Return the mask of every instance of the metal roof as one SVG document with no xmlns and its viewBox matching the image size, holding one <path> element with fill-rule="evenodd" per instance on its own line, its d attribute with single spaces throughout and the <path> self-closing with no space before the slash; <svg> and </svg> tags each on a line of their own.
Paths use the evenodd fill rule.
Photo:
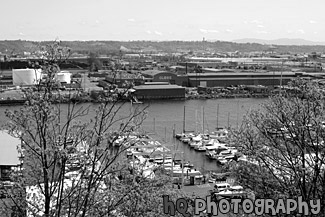
<svg viewBox="0 0 325 217">
<path fill-rule="evenodd" d="M 164 85 L 142 85 L 133 87 L 133 89 L 137 90 L 150 89 L 185 89 L 185 87 L 183 87 L 176 85 L 168 85 L 162 84 Z"/>
<path fill-rule="evenodd" d="M 171 72 L 156 70 L 144 70 L 146 71 L 142 71 L 141 73 L 147 75 L 154 76 L 161 73 L 169 73 Z"/>
<path fill-rule="evenodd" d="M 193 78 L 189 78 L 189 80 L 194 81 L 215 81 L 226 80 L 224 81 L 231 80 L 239 80 L 237 81 L 244 80 L 273 80 L 273 79 L 272 77 L 218 77 L 216 78 L 197 78 L 199 79 Z M 283 80 L 291 79 L 295 79 L 297 77 L 282 77 Z M 275 79 L 278 80 L 282 78 L 279 77 L 275 77 L 274 79 Z"/>
<path fill-rule="evenodd" d="M 281 75 L 281 73 L 284 77 L 284 75 L 288 75 L 295 76 L 297 72 L 284 71 L 284 72 L 279 71 L 276 71 L 272 72 L 231 72 L 209 73 L 188 73 L 188 76 L 191 77 L 204 77 L 213 76 L 217 77 L 222 76 L 232 76 L 230 77 L 239 76 L 237 77 L 246 76 L 266 76 Z M 298 74 L 309 75 L 302 72 L 298 72 Z"/>
</svg>

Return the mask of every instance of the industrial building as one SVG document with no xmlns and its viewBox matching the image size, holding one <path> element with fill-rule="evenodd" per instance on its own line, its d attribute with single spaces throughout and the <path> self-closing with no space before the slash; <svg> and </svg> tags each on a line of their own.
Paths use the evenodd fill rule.
<svg viewBox="0 0 325 217">
<path fill-rule="evenodd" d="M 118 86 L 119 87 L 124 87 L 122 86 L 126 83 L 132 83 L 135 85 L 139 85 L 144 84 L 145 81 L 142 75 L 138 73 L 134 73 L 134 74 L 126 72 L 127 71 L 119 71 L 121 72 L 114 73 L 112 72 L 107 74 L 104 80 L 99 80 L 99 86 L 105 88 L 112 84 L 114 84 Z"/>
<path fill-rule="evenodd" d="M 306 73 L 284 72 L 225 72 L 221 73 L 188 73 L 189 86 L 194 87 L 200 86 L 205 87 L 225 87 L 233 85 L 259 85 L 268 86 L 281 85 L 286 85 L 290 81 L 294 79 L 299 77 L 306 78 L 311 78 L 312 76 Z"/>
<path fill-rule="evenodd" d="M 168 82 L 171 84 L 175 84 L 181 86 L 187 86 L 188 84 L 188 79 L 187 75 L 179 75 L 175 73 L 166 71 L 154 70 L 147 70 L 140 73 L 144 76 L 145 83 L 146 82 Z"/>
<path fill-rule="evenodd" d="M 184 99 L 185 97 L 185 87 L 181 87 L 176 85 L 168 84 L 167 85 L 163 83 L 162 84 L 146 85 L 135 86 L 133 89 L 135 90 L 134 95 L 135 96 L 140 100 L 161 99 Z"/>
<path fill-rule="evenodd" d="M 228 68 L 237 66 L 237 63 L 231 62 L 227 62 L 216 61 L 212 62 L 179 62 L 178 65 L 185 67 L 185 70 L 189 73 L 193 71 L 196 67 L 207 68 Z"/>
</svg>

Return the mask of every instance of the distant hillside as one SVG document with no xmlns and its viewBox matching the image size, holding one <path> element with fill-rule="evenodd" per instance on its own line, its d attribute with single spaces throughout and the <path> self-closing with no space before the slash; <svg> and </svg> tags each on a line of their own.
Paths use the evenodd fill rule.
<svg viewBox="0 0 325 217">
<path fill-rule="evenodd" d="M 5 53 L 20 53 L 25 51 L 29 51 L 31 52 L 37 49 L 39 43 L 37 42 L 16 40 L 14 41 L 10 41 L 6 40 L 4 41 L 0 41 L 0 52 Z"/>
<path fill-rule="evenodd" d="M 267 51 L 271 47 L 269 45 L 254 43 L 242 43 L 219 41 L 212 42 L 204 41 L 126 41 L 65 41 L 61 43 L 71 48 L 73 52 L 87 54 L 90 52 L 95 52 L 99 54 L 119 53 L 122 46 L 122 52 L 126 50 L 138 51 L 155 52 L 159 51 L 164 52 L 188 52 L 192 51 L 213 52 L 233 52 L 237 51 L 242 52 Z M 0 52 L 7 54 L 15 53 L 32 52 L 37 50 L 40 44 L 50 43 L 48 42 L 44 42 L 24 41 L 20 40 L 10 41 L 0 41 Z M 300 46 L 294 45 L 277 45 L 275 50 L 279 53 L 285 53 L 289 52 L 296 53 L 325 52 L 325 46 L 311 45 Z"/>
<path fill-rule="evenodd" d="M 241 43 L 255 43 L 273 45 L 295 45 L 300 46 L 305 45 L 309 46 L 320 45 L 325 45 L 325 42 L 319 42 L 309 41 L 304 39 L 294 38 L 293 39 L 287 38 L 283 38 L 272 40 L 268 40 L 252 38 L 246 38 L 242 39 L 235 40 L 232 42 Z"/>
</svg>

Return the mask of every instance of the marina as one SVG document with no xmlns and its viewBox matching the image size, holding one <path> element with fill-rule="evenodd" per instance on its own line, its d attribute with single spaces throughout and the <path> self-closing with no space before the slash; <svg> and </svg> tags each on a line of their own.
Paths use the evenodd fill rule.
<svg viewBox="0 0 325 217">
<path fill-rule="evenodd" d="M 182 142 L 174 137 L 172 133 L 179 134 L 183 133 L 184 123 L 186 133 L 191 132 L 194 136 L 195 128 L 202 130 L 201 124 L 203 108 L 204 106 L 204 128 L 205 132 L 218 132 L 217 128 L 224 128 L 240 126 L 240 123 L 244 114 L 251 109 L 258 108 L 259 104 L 263 103 L 266 99 L 249 98 L 247 99 L 242 98 L 238 99 L 229 99 L 193 100 L 179 101 L 167 100 L 154 101 L 136 105 L 126 104 L 121 108 L 121 114 L 128 114 L 131 107 L 140 109 L 148 106 L 147 111 L 147 116 L 143 122 L 142 127 L 142 131 L 168 147 L 172 151 L 184 152 L 185 163 L 189 161 L 193 164 L 195 168 L 203 173 L 216 172 L 220 172 L 220 167 L 215 160 L 211 160 L 204 155 L 208 152 L 200 152 L 196 151 L 187 144 Z M 86 116 L 82 117 L 81 121 L 86 121 L 93 117 L 98 104 L 84 103 L 77 106 L 85 108 L 89 106 L 89 112 Z M 4 124 L 7 120 L 4 113 L 7 109 L 20 106 L 0 106 L 0 121 Z M 61 106 L 63 111 L 67 105 L 63 104 Z M 184 120 L 184 106 L 186 107 L 185 116 L 185 123 Z M 176 158 L 181 159 L 180 154 L 176 154 Z M 195 113 L 197 113 L 197 122 L 195 119 Z M 64 111 L 61 116 L 65 116 Z"/>
<path fill-rule="evenodd" d="M 208 188 L 207 193 L 211 196 L 212 200 L 217 201 L 225 198 L 234 199 L 249 198 L 249 192 L 239 185 L 234 185 L 234 181 L 232 178 L 232 174 L 228 172 L 225 173 L 215 172 L 204 173 L 197 169 L 195 167 L 190 161 L 186 162 L 184 158 L 184 152 L 175 151 L 171 152 L 169 148 L 157 141 L 153 140 L 149 137 L 143 138 L 134 138 L 140 145 L 133 145 L 128 149 L 127 156 L 131 166 L 138 174 L 148 178 L 155 178 L 155 171 L 162 169 L 168 175 L 172 177 L 174 186 L 176 184 L 180 188 L 194 186 L 200 186 L 204 189 Z M 219 164 L 224 164 L 232 160 L 237 161 L 241 158 L 245 158 L 245 156 L 237 156 L 237 150 L 233 147 L 225 145 L 216 146 L 212 149 L 204 149 L 206 156 L 215 161 Z M 192 133 L 187 134 L 181 133 L 183 134 L 177 134 L 176 138 L 183 142 L 181 138 L 189 138 L 189 140 L 185 140 L 187 145 L 194 140 L 196 142 L 201 143 L 201 147 L 214 143 L 221 144 L 216 138 L 209 138 L 210 134 L 200 135 L 196 135 Z M 175 158 L 177 153 L 180 153 L 183 158 L 179 159 Z M 202 152 L 199 148 L 194 150 Z M 211 158 L 210 155 L 214 156 Z"/>
<path fill-rule="evenodd" d="M 174 184 L 178 185 L 199 185 L 211 183 L 210 186 L 219 183 L 232 183 L 231 177 L 226 173 L 221 173 L 221 166 L 232 160 L 236 161 L 245 160 L 245 156 L 241 155 L 236 148 L 227 144 L 227 139 L 229 132 L 228 128 L 239 126 L 243 116 L 247 110 L 258 107 L 263 100 L 251 102 L 251 98 L 241 102 L 237 99 L 235 100 L 224 100 L 222 104 L 215 100 L 208 100 L 207 105 L 201 106 L 194 101 L 175 102 L 173 101 L 160 101 L 152 103 L 148 109 L 148 116 L 143 125 L 143 131 L 149 135 L 147 139 L 142 141 L 140 146 L 133 147 L 129 150 L 128 155 L 132 165 L 137 165 L 132 162 L 144 165 L 143 173 L 149 176 L 151 172 L 160 167 L 164 169 L 174 180 Z M 163 115 L 157 111 L 165 112 L 176 103 L 178 108 L 177 118 L 173 118 L 173 113 L 166 113 L 162 122 Z M 223 105 L 227 105 L 227 111 L 236 108 L 232 115 L 228 112 L 223 115 Z M 225 194 L 230 194 L 231 189 L 226 189 Z M 167 121 L 173 127 L 166 128 Z M 219 192 L 213 187 L 213 192 Z M 194 112 L 195 119 L 191 118 Z M 211 124 L 212 120 L 217 122 Z M 192 104 L 183 105 L 189 102 Z M 150 124 L 150 117 L 153 121 Z M 212 107 L 217 108 L 215 111 Z M 174 111 L 177 110 L 175 106 Z"/>
<path fill-rule="evenodd" d="M 180 189 L 185 193 L 204 196 L 209 195 L 216 200 L 223 198 L 230 198 L 247 197 L 247 192 L 234 189 L 234 180 L 228 173 L 222 173 L 221 167 L 228 159 L 231 155 L 227 151 L 232 150 L 231 146 L 227 145 L 228 127 L 239 127 L 243 116 L 249 109 L 256 108 L 264 101 L 261 99 L 223 99 L 221 100 L 198 100 L 176 101 L 154 101 L 150 103 L 137 104 L 125 103 L 121 108 L 120 113 L 120 118 L 127 116 L 130 110 L 146 108 L 147 114 L 138 133 L 117 139 L 114 144 L 116 146 L 123 144 L 125 139 L 132 145 L 127 154 L 128 160 L 131 169 L 144 177 L 151 179 L 156 176 L 155 172 L 161 168 L 168 175 L 172 178 L 172 187 Z M 89 108 L 88 114 L 82 117 L 81 121 L 87 121 L 94 117 L 98 104 L 88 103 L 76 104 L 76 109 L 81 108 Z M 0 109 L 0 122 L 1 120 L 4 124 L 7 120 L 4 114 L 7 109 L 19 109 L 20 106 L 2 106 Z M 217 188 L 219 184 L 227 185 L 227 187 L 222 189 Z M 61 104 L 62 111 L 68 111 L 65 108 L 66 104 Z M 223 153 L 225 154 L 225 159 L 218 159 Z M 62 117 L 68 115 L 63 112 Z M 196 148 L 189 146 L 195 144 Z"/>
</svg>

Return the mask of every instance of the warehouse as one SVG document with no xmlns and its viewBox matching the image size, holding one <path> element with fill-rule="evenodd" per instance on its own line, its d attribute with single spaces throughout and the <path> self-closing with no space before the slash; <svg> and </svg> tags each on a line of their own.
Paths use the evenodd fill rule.
<svg viewBox="0 0 325 217">
<path fill-rule="evenodd" d="M 112 84 L 114 84 L 118 86 L 118 87 L 122 87 L 128 83 L 132 83 L 135 85 L 140 85 L 144 83 L 144 80 L 142 75 L 136 72 L 130 73 L 129 73 L 125 71 L 120 71 L 116 73 L 113 73 L 113 72 L 106 74 L 106 76 L 104 80 L 100 80 L 99 82 L 99 86 L 104 88 L 108 87 Z"/>
<path fill-rule="evenodd" d="M 155 70 L 148 70 L 141 72 L 144 77 L 145 81 L 148 82 L 168 82 L 172 84 L 175 84 L 175 82 L 177 75 L 174 73 L 169 72 L 165 71 Z"/>
<path fill-rule="evenodd" d="M 165 71 L 155 70 L 147 70 L 142 72 L 141 72 L 144 77 L 145 82 L 167 82 L 171 84 L 175 84 L 181 86 L 188 86 L 188 79 L 187 75 L 178 75 L 174 73 Z"/>
<path fill-rule="evenodd" d="M 158 84 L 154 85 L 147 85 L 135 86 L 134 88 L 135 92 L 134 94 L 139 100 L 150 99 L 184 99 L 185 97 L 185 89 L 186 88 L 175 85 L 165 84 Z"/>
<path fill-rule="evenodd" d="M 234 73 L 230 72 L 228 73 L 189 73 L 188 76 L 189 82 L 189 86 L 194 87 L 200 86 L 205 87 L 214 87 L 218 86 L 225 87 L 233 85 L 259 85 L 268 86 L 281 85 L 279 84 L 286 85 L 290 81 L 298 77 L 308 78 L 311 76 L 305 73 L 283 72 L 265 72 L 261 73 L 257 72 L 253 72 L 249 73 L 245 72 L 240 72 Z"/>
</svg>

